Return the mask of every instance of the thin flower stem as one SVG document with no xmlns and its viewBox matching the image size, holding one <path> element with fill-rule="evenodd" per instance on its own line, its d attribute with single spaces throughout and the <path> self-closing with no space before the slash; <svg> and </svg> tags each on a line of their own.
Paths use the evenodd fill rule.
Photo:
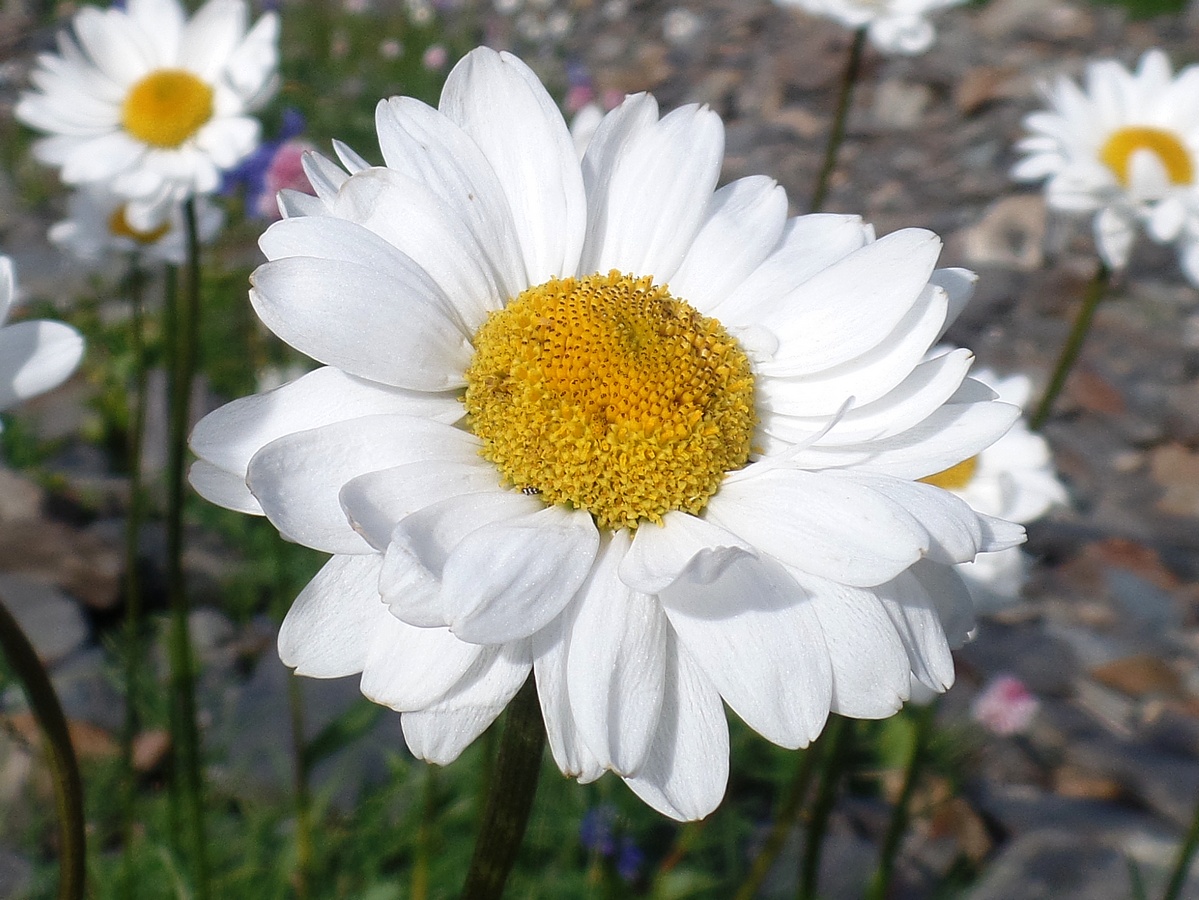
<svg viewBox="0 0 1199 900">
<path fill-rule="evenodd" d="M 840 87 L 832 125 L 830 131 L 823 161 L 809 207 L 809 212 L 815 213 L 821 211 L 828 191 L 831 178 L 836 166 L 839 150 L 844 138 L 849 109 L 851 104 L 853 92 L 859 76 L 866 38 L 867 28 L 856 29 L 849 51 Z"/>
<path fill-rule="evenodd" d="M 1183 843 L 1179 850 L 1179 854 L 1169 881 L 1163 895 L 1163 900 L 1178 900 L 1182 895 L 1192 861 L 1199 846 L 1199 804 L 1197 804 L 1195 814 Z"/>
<path fill-rule="evenodd" d="M 754 859 L 748 876 L 735 896 L 735 900 L 751 900 L 757 895 L 759 888 L 777 859 L 790 833 L 796 824 L 811 780 L 819 750 L 816 743 L 800 753 L 798 763 L 784 799 L 777 812 L 770 832 L 761 850 Z"/>
<path fill-rule="evenodd" d="M 194 200 L 189 199 L 183 207 L 187 241 L 187 257 L 183 290 L 179 294 L 170 349 L 172 357 L 168 373 L 169 420 L 167 470 L 167 589 L 171 615 L 170 648 L 174 739 L 179 785 L 181 819 L 186 836 L 187 855 L 192 864 L 195 894 L 198 900 L 211 898 L 203 804 L 203 784 L 200 739 L 196 718 L 195 679 L 188 622 L 189 606 L 182 562 L 183 540 L 184 475 L 191 395 L 198 349 L 200 276 L 199 249 Z"/>
<path fill-rule="evenodd" d="M 484 812 L 461 900 L 498 900 L 503 894 L 505 884 L 516 859 L 528 822 L 539 778 L 545 735 L 534 680 L 531 676 L 509 705 L 486 808 Z"/>
<path fill-rule="evenodd" d="M 823 757 L 824 766 L 818 791 L 808 825 L 797 893 L 798 900 L 815 900 L 823 841 L 829 820 L 836 798 L 849 749 L 852 724 L 844 717 L 832 715 L 827 725 L 822 743 L 827 747 Z"/>
<path fill-rule="evenodd" d="M 1095 275 L 1088 287 L 1076 319 L 1058 360 L 1045 393 L 1030 421 L 1030 428 L 1039 431 L 1048 419 L 1054 402 L 1063 389 L 1068 376 L 1079 355 L 1098 306 L 1106 294 L 1111 280 L 1111 271 L 1105 263 L 1100 262 Z"/>
<path fill-rule="evenodd" d="M 86 850 L 82 784 L 67 722 L 49 676 L 20 626 L 0 598 L 0 648 L 25 691 L 33 713 L 46 738 L 59 821 L 60 867 L 59 900 L 80 900 L 84 895 Z"/>
<path fill-rule="evenodd" d="M 902 839 L 907 830 L 912 797 L 928 757 L 928 751 L 934 723 L 936 704 L 931 703 L 917 709 L 912 751 L 905 773 L 904 779 L 880 853 L 880 864 L 866 896 L 868 900 L 885 900 L 894 872 L 894 865 Z"/>
<path fill-rule="evenodd" d="M 130 335 L 134 360 L 134 382 L 129 415 L 126 459 L 129 472 L 129 499 L 125 531 L 124 588 L 125 615 L 124 626 L 124 660 L 125 712 L 121 743 L 124 774 L 122 824 L 123 858 L 123 897 L 136 898 L 134 842 L 137 798 L 137 774 L 134 762 L 133 746 L 139 727 L 137 704 L 140 697 L 142 621 L 142 589 L 139 571 L 138 543 L 146 502 L 141 470 L 141 453 L 145 430 L 145 405 L 147 380 L 145 347 L 144 290 L 147 279 L 138 259 L 131 258 L 126 282 L 132 311 Z"/>
<path fill-rule="evenodd" d="M 430 888 L 430 873 L 433 850 L 433 836 L 437 802 L 437 768 L 430 765 L 425 767 L 425 777 L 422 789 L 421 817 L 417 835 L 415 859 L 412 871 L 409 900 L 428 900 Z"/>
</svg>

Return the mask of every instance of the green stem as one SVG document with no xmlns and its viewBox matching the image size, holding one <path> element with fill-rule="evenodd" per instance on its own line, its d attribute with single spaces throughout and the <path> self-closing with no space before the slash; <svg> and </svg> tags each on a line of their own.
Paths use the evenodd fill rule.
<svg viewBox="0 0 1199 900">
<path fill-rule="evenodd" d="M 33 713 L 46 737 L 59 823 L 60 861 L 60 877 L 58 897 L 62 900 L 78 900 L 84 896 L 86 850 L 82 784 L 67 722 L 49 676 L 23 631 L 0 599 L 0 647 L 25 691 Z"/>
<path fill-rule="evenodd" d="M 421 818 L 417 833 L 416 850 L 410 885 L 410 900 L 428 900 L 430 889 L 431 860 L 433 853 L 433 835 L 437 804 L 437 768 L 429 764 L 426 769 L 422 793 Z"/>
<path fill-rule="evenodd" d="M 172 358 L 168 373 L 169 433 L 167 464 L 167 587 L 171 616 L 170 656 L 174 736 L 182 820 L 198 900 L 208 900 L 210 894 L 203 802 L 203 786 L 200 738 L 196 720 L 195 679 L 188 624 L 189 605 L 183 568 L 183 517 L 187 436 L 190 419 L 190 403 L 198 350 L 200 274 L 198 240 L 194 199 L 183 204 L 187 244 L 184 290 L 179 293 L 171 346 Z"/>
<path fill-rule="evenodd" d="M 1096 273 L 1088 287 L 1076 319 L 1058 360 L 1045 393 L 1030 421 L 1032 430 L 1039 430 L 1048 419 L 1054 402 L 1063 389 L 1067 378 L 1080 353 L 1095 313 L 1111 282 L 1111 271 L 1105 263 L 1101 262 L 1098 267 Z"/>
<path fill-rule="evenodd" d="M 1163 896 L 1163 900 L 1178 900 L 1186 881 L 1192 860 L 1199 846 L 1199 804 L 1197 804 L 1194 817 L 1180 850 L 1178 858 Z"/>
<path fill-rule="evenodd" d="M 534 679 L 531 675 L 509 706 L 495 766 L 495 771 L 461 900 L 497 900 L 502 896 L 505 884 L 516 859 L 528 822 L 538 782 L 545 739 Z"/>
<path fill-rule="evenodd" d="M 795 826 L 813 773 L 818 752 L 818 746 L 814 744 L 800 754 L 797 766 L 784 799 L 776 814 L 773 826 L 761 850 L 754 859 L 748 876 L 735 896 L 735 900 L 752 900 L 781 852 L 787 837 Z"/>
<path fill-rule="evenodd" d="M 832 175 L 835 168 L 840 147 L 843 141 L 854 88 L 858 80 L 866 38 L 867 30 L 864 26 L 855 32 L 849 51 L 839 90 L 833 121 L 825 151 L 824 157 L 809 207 L 809 212 L 815 213 L 821 210 L 825 201 Z"/>
<path fill-rule="evenodd" d="M 907 829 L 912 796 L 928 757 L 929 744 L 933 729 L 936 705 L 931 703 L 917 709 L 912 750 L 901 789 L 881 850 L 879 867 L 867 893 L 867 900 L 885 900 L 893 875 L 895 862 L 902 839 Z"/>
<path fill-rule="evenodd" d="M 807 831 L 797 894 L 798 900 L 815 900 L 822 846 L 830 815 L 834 806 L 849 747 L 851 732 L 851 723 L 844 717 L 832 715 L 826 727 L 822 743 L 828 748 L 824 756 L 824 767 L 818 792 L 813 806 L 811 819 Z"/>
<path fill-rule="evenodd" d="M 134 360 L 134 383 L 129 412 L 127 459 L 129 474 L 129 501 L 125 531 L 124 624 L 124 660 L 125 712 L 121 744 L 124 774 L 122 835 L 124 898 L 136 897 L 134 850 L 137 792 L 137 776 L 133 756 L 134 741 L 139 728 L 137 705 L 139 696 L 142 627 L 142 599 L 138 547 L 140 529 L 145 517 L 145 495 L 141 470 L 141 454 L 145 428 L 145 405 L 147 380 L 143 296 L 147 275 L 134 257 L 130 263 L 127 285 L 132 312 L 130 335 Z"/>
</svg>

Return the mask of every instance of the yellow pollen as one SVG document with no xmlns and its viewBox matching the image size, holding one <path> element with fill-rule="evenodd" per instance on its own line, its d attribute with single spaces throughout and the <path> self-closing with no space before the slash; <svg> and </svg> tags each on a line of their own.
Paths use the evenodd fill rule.
<svg viewBox="0 0 1199 900">
<path fill-rule="evenodd" d="M 1100 159 L 1114 174 L 1121 185 L 1128 188 L 1130 179 L 1130 160 L 1137 150 L 1148 150 L 1156 155 L 1164 167 L 1171 183 L 1177 185 L 1191 184 L 1194 178 L 1193 166 L 1190 154 L 1177 135 L 1164 129 L 1142 126 L 1122 128 L 1112 134 L 1100 150 Z"/>
<path fill-rule="evenodd" d="M 165 222 L 152 230 L 140 230 L 133 227 L 128 221 L 126 214 L 126 205 L 122 204 L 113 211 L 108 220 L 109 232 L 115 236 L 129 238 L 142 245 L 149 245 L 155 243 L 170 231 L 170 222 Z"/>
<path fill-rule="evenodd" d="M 163 69 L 151 73 L 135 84 L 126 97 L 122 106 L 122 123 L 126 131 L 142 142 L 160 148 L 177 148 L 196 133 L 213 115 L 213 89 L 190 72 L 174 69 Z"/>
<path fill-rule="evenodd" d="M 966 488 L 971 482 L 976 472 L 978 464 L 978 457 L 974 456 L 938 473 L 919 479 L 922 482 L 950 491 L 960 491 Z"/>
<path fill-rule="evenodd" d="M 565 503 L 590 511 L 600 528 L 634 528 L 642 521 L 658 522 L 672 509 L 700 513 L 728 471 L 745 466 L 756 421 L 750 361 L 717 320 L 705 317 L 649 278 L 613 272 L 554 280 L 526 290 L 502 311 L 492 313 L 474 337 L 475 355 L 466 375 L 465 403 L 471 429 L 483 442 L 481 454 L 498 468 L 506 482 L 551 504 Z"/>
</svg>

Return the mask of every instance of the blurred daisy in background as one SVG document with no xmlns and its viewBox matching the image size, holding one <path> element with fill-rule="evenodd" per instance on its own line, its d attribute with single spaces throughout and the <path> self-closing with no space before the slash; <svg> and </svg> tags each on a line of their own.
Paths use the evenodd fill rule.
<svg viewBox="0 0 1199 900">
<path fill-rule="evenodd" d="M 1154 241 L 1176 244 L 1184 271 L 1193 284 L 1199 283 L 1199 66 L 1189 66 L 1173 77 L 1167 55 L 1156 49 L 1144 53 L 1134 73 L 1115 60 L 1094 61 L 1087 66 L 1084 88 L 1064 75 L 1044 90 L 1050 108 L 1027 115 L 1024 126 L 1032 133 L 1016 145 L 1025 156 L 1013 169 L 1013 178 L 1028 181 L 1045 180 L 1046 200 L 1051 208 L 1073 214 L 1094 215 L 1094 236 L 1101 259 L 1114 271 L 1126 267 L 1137 232 L 1143 227 Z"/>
<path fill-rule="evenodd" d="M 437 110 L 406 96 L 380 102 L 376 117 L 383 168 L 334 143 L 343 166 L 309 153 L 306 170 L 318 196 L 282 191 L 284 218 L 259 241 L 269 261 L 252 275 L 251 303 L 267 328 L 324 366 L 271 392 L 240 399 L 207 416 L 194 430 L 192 485 L 216 504 L 268 517 L 287 538 L 333 555 L 289 611 L 278 638 L 281 657 L 300 674 L 328 678 L 360 673 L 363 694 L 398 711 L 412 753 L 446 764 L 489 726 L 533 672 L 549 743 L 561 771 L 587 781 L 613 770 L 650 806 L 679 820 L 703 817 L 725 793 L 730 745 L 724 703 L 767 739 L 794 749 L 815 739 L 831 712 L 862 718 L 888 717 L 910 696 L 911 674 L 937 692 L 954 681 L 951 648 L 974 626 L 971 600 L 953 565 L 1021 542 L 1023 529 L 975 511 L 952 493 L 916 481 L 981 453 L 1019 414 L 966 374 L 973 356 L 964 349 L 924 358 L 974 284 L 968 272 L 935 269 L 941 241 L 928 231 L 910 228 L 879 238 L 853 215 L 788 216 L 785 192 L 769 177 L 745 177 L 716 190 L 725 147 L 722 120 L 706 107 L 687 105 L 662 116 L 652 95 L 634 94 L 600 121 L 581 161 L 562 116 L 532 71 L 513 56 L 479 48 L 451 70 Z"/>
<path fill-rule="evenodd" d="M 35 89 L 23 93 L 14 112 L 20 121 L 49 135 L 35 143 L 33 153 L 40 162 L 61 168 L 63 182 L 73 185 L 101 182 L 130 201 L 126 211 L 128 223 L 140 232 L 159 228 L 173 205 L 193 195 L 216 191 L 222 170 L 232 167 L 257 147 L 260 125 L 251 114 L 272 96 L 277 85 L 278 15 L 268 12 L 246 33 L 247 7 L 243 0 L 210 0 L 189 21 L 177 0 L 129 0 L 127 9 L 85 7 L 74 15 L 72 34 L 58 34 L 58 53 L 41 54 L 31 78 Z"/>
<path fill-rule="evenodd" d="M 1023 524 L 1035 521 L 1055 506 L 1069 504 L 1068 494 L 1056 474 L 1051 451 L 1045 438 L 1031 431 L 1022 416 L 1007 433 L 979 454 L 924 480 L 956 494 L 981 513 Z M 1030 558 L 1019 546 L 1004 551 L 983 553 L 972 561 L 959 564 L 956 569 L 970 587 L 978 611 L 990 611 L 1012 603 L 1018 599 L 1028 573 Z M 986 368 L 972 371 L 972 377 L 993 389 L 1001 401 L 1024 409 L 1031 399 L 1032 383 L 1027 376 L 1020 374 L 1002 377 Z"/>
<path fill-rule="evenodd" d="M 81 335 L 73 328 L 63 323 L 46 320 L 30 320 L 4 325 L 16 299 L 16 284 L 13 264 L 7 256 L 0 256 L 0 411 L 6 410 L 20 402 L 48 391 L 64 382 L 76 369 L 82 357 L 84 344 Z"/>
<path fill-rule="evenodd" d="M 136 254 L 145 261 L 158 260 L 180 266 L 186 257 L 186 238 L 181 205 L 175 204 L 161 223 L 151 230 L 140 230 L 130 224 L 127 213 L 129 201 L 124 197 L 114 194 L 103 184 L 84 186 L 73 191 L 68 200 L 68 217 L 52 225 L 48 233 L 51 242 L 80 261 L 92 265 L 106 263 L 115 254 Z M 208 243 L 219 233 L 224 221 L 224 212 L 201 195 L 196 201 L 198 236 L 201 243 Z"/>
<path fill-rule="evenodd" d="M 934 43 L 935 31 L 927 17 L 931 13 L 966 2 L 966 0 L 775 0 L 778 5 L 799 7 L 809 14 L 832 19 L 851 29 L 866 28 L 869 41 L 882 52 L 891 54 L 912 55 L 923 53 Z"/>
</svg>

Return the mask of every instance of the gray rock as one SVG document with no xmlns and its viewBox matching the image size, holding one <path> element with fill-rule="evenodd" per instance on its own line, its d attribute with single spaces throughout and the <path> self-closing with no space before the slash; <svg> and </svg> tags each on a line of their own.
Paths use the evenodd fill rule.
<svg viewBox="0 0 1199 900">
<path fill-rule="evenodd" d="M 1024 834 L 1009 844 L 987 868 L 981 882 L 968 894 L 969 900 L 1124 900 L 1132 896 L 1126 864 L 1121 852 L 1082 836 L 1076 831 L 1059 828 L 1044 828 Z"/>
<path fill-rule="evenodd" d="M 89 628 L 79 604 L 55 588 L 44 583 L 18 575 L 0 575 L 0 597 L 19 624 L 43 663 L 50 666 L 63 659 L 84 645 L 89 635 Z"/>
</svg>

